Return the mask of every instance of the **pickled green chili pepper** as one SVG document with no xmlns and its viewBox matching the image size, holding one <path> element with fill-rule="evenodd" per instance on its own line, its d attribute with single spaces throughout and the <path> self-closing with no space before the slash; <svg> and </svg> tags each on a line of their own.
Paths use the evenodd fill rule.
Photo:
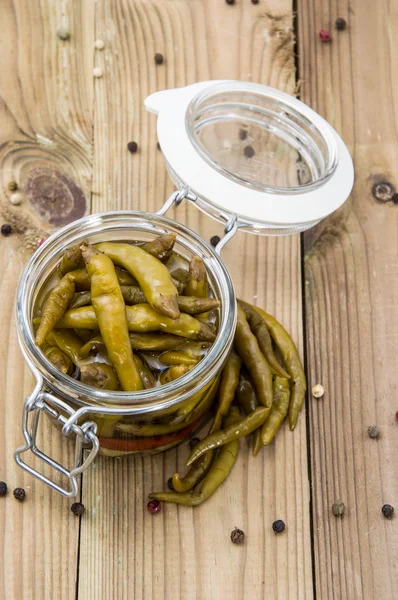
<svg viewBox="0 0 398 600">
<path fill-rule="evenodd" d="M 81 341 L 76 334 L 72 331 L 65 329 L 53 329 L 52 335 L 54 339 L 57 346 L 71 359 L 74 364 L 78 366 L 80 362 L 80 351 L 83 345 Z"/>
<path fill-rule="evenodd" d="M 165 234 L 158 237 L 142 246 L 145 251 L 153 256 L 162 262 L 168 259 L 172 254 L 176 238 L 176 234 Z"/>
<path fill-rule="evenodd" d="M 288 412 L 290 396 L 290 391 L 289 380 L 283 377 L 277 376 L 274 381 L 274 396 L 273 405 L 267 420 L 263 426 L 261 432 L 261 437 L 263 445 L 269 445 L 283 422 Z"/>
<path fill-rule="evenodd" d="M 106 348 L 103 340 L 101 336 L 99 335 L 93 337 L 83 345 L 81 347 L 79 353 L 79 358 L 82 359 L 86 358 L 92 352 L 97 354 L 100 350 L 106 352 Z M 92 331 L 91 334 L 92 336 Z"/>
<path fill-rule="evenodd" d="M 224 418 L 228 413 L 235 394 L 236 389 L 239 383 L 239 377 L 242 361 L 236 352 L 232 350 L 227 360 L 221 375 L 218 397 L 218 405 L 212 428 L 211 428 L 210 433 L 218 431 Z"/>
<path fill-rule="evenodd" d="M 238 303 L 237 308 L 238 317 L 234 341 L 235 348 L 242 359 L 253 381 L 259 402 L 270 410 L 272 405 L 273 397 L 272 374 L 269 366 L 259 347 L 258 343 L 248 324 L 244 311 Z"/>
<path fill-rule="evenodd" d="M 159 314 L 147 304 L 138 305 L 125 307 L 129 331 L 140 333 L 138 332 L 162 331 L 190 339 L 214 342 L 216 336 L 208 325 L 189 315 L 182 313 L 178 319 L 174 320 Z M 64 316 L 56 325 L 61 328 L 69 328 L 98 329 L 98 325 L 95 313 L 92 306 L 88 306 L 67 311 Z M 34 322 L 40 322 L 40 319 L 34 319 Z"/>
<path fill-rule="evenodd" d="M 82 246 L 82 253 L 91 282 L 91 294 L 93 306 L 101 335 L 104 341 L 110 360 L 116 371 L 122 391 L 135 391 L 143 389 L 143 385 L 138 368 L 133 355 L 129 338 L 125 306 L 112 260 L 108 256 L 89 246 Z"/>
<path fill-rule="evenodd" d="M 189 366 L 185 365 L 176 365 L 167 369 L 161 373 L 160 378 L 160 384 L 164 385 L 186 374 L 190 370 Z"/>
<path fill-rule="evenodd" d="M 90 278 L 85 268 L 81 268 L 69 273 L 75 284 L 77 292 L 86 291 L 90 291 Z M 119 284 L 120 285 L 138 285 L 136 280 L 126 271 L 116 266 L 115 265 L 115 269 Z"/>
<path fill-rule="evenodd" d="M 188 278 L 185 289 L 184 294 L 188 296 L 195 296 L 201 298 L 208 297 L 207 272 L 204 262 L 199 256 L 194 256 L 191 260 L 189 267 Z"/>
<path fill-rule="evenodd" d="M 282 356 L 286 368 L 292 380 L 291 385 L 292 385 L 290 402 L 289 407 L 289 427 L 293 431 L 297 423 L 299 413 L 304 401 L 307 387 L 305 374 L 302 365 L 296 346 L 291 337 L 281 324 L 273 317 L 258 307 L 254 307 L 266 323 L 272 337 Z"/>
<path fill-rule="evenodd" d="M 172 478 L 174 490 L 178 492 L 186 492 L 192 489 L 201 481 L 208 471 L 211 465 L 215 451 L 213 450 L 209 450 L 196 461 L 191 466 L 185 476 L 181 478 L 178 473 L 175 473 Z M 211 399 L 212 401 L 218 390 L 219 384 L 219 377 L 208 393 L 211 395 Z M 211 430 L 212 432 L 217 431 L 217 425 L 213 423 Z"/>
<path fill-rule="evenodd" d="M 198 314 L 218 308 L 220 304 L 218 300 L 210 297 L 208 298 L 198 298 L 190 296 L 178 296 L 178 305 L 181 312 L 194 315 Z M 124 300 L 127 305 L 133 305 L 146 303 L 145 295 L 138 286 L 124 286 L 120 286 Z M 69 309 L 77 308 L 91 304 L 91 295 L 89 291 L 85 291 L 76 293 L 69 306 Z"/>
<path fill-rule="evenodd" d="M 197 364 L 199 359 L 195 357 L 185 353 L 181 351 L 175 351 L 171 350 L 163 353 L 159 356 L 159 360 L 165 365 L 169 366 L 178 365 L 188 365 L 188 366 Z"/>
<path fill-rule="evenodd" d="M 72 278 L 68 272 L 51 291 L 43 306 L 41 320 L 36 335 L 35 341 L 36 345 L 41 346 L 45 341 L 50 332 L 52 331 L 59 319 L 63 316 L 67 309 L 69 304 L 73 297 L 75 292 L 75 284 Z"/>
<path fill-rule="evenodd" d="M 264 320 L 255 309 L 254 307 L 244 301 L 238 300 L 239 303 L 243 309 L 246 315 L 246 318 L 252 331 L 256 338 L 259 346 L 266 359 L 274 373 L 282 377 L 290 379 L 288 374 L 280 364 L 276 356 L 272 347 L 272 342 L 270 334 Z"/>
<path fill-rule="evenodd" d="M 114 369 L 109 365 L 105 363 L 94 362 L 80 366 L 80 381 L 85 384 L 93 387 L 108 390 L 116 391 L 120 389 L 118 380 Z"/>
<path fill-rule="evenodd" d="M 239 384 L 236 393 L 236 398 L 246 415 L 254 411 L 258 406 L 258 402 L 255 391 L 250 379 L 241 373 Z M 259 428 L 253 432 L 253 444 L 252 448 L 253 456 L 257 454 L 262 447 L 261 429 Z M 268 418 L 266 422 L 267 424 Z"/>
<path fill-rule="evenodd" d="M 91 304 L 91 293 L 88 291 L 84 291 L 80 292 L 76 292 L 72 300 L 69 305 L 69 309 L 79 308 L 83 306 L 86 306 Z"/>
<path fill-rule="evenodd" d="M 77 336 L 83 343 L 84 344 L 88 342 L 88 341 L 92 339 L 95 332 L 91 330 L 87 329 L 74 329 L 74 332 Z"/>
<path fill-rule="evenodd" d="M 81 244 L 77 245 L 67 249 L 64 253 L 60 264 L 58 268 L 58 273 L 61 279 L 66 273 L 84 267 L 84 262 L 82 256 L 81 247 L 80 249 Z M 86 239 L 83 243 L 87 243 Z"/>
<path fill-rule="evenodd" d="M 190 506 L 195 506 L 200 504 L 214 494 L 214 493 L 225 480 L 231 471 L 236 461 L 239 449 L 239 440 L 235 439 L 221 448 L 208 473 L 204 479 L 198 493 L 190 492 L 181 493 L 177 492 L 158 492 L 149 494 L 149 499 L 156 499 L 160 501 L 170 502 Z M 239 409 L 233 405 L 225 422 L 227 427 L 233 427 L 235 422 L 240 418 Z"/>
<path fill-rule="evenodd" d="M 105 253 L 115 264 L 125 267 L 132 276 L 136 278 L 147 300 L 152 307 L 160 313 L 172 319 L 177 319 L 180 314 L 177 301 L 178 297 L 178 292 L 165 265 L 141 248 L 130 244 L 120 243 L 110 243 L 104 242 L 95 246 L 98 250 Z"/>
<path fill-rule="evenodd" d="M 67 355 L 63 353 L 61 349 L 56 346 L 52 346 L 47 349 L 44 353 L 47 359 L 60 371 L 65 374 L 70 374 L 73 370 L 73 363 Z"/>
<path fill-rule="evenodd" d="M 126 285 L 131 286 L 137 286 L 138 284 L 137 280 L 127 271 L 115 265 L 115 269 L 118 280 L 120 286 Z"/>
<path fill-rule="evenodd" d="M 144 387 L 146 389 L 152 388 L 156 386 L 156 379 L 148 367 L 145 363 L 139 356 L 135 355 L 134 359 L 137 364 Z"/>
<path fill-rule="evenodd" d="M 133 350 L 152 351 L 162 351 L 171 350 L 180 347 L 184 342 L 181 337 L 172 334 L 148 332 L 150 333 L 129 333 L 130 340 Z"/>
<path fill-rule="evenodd" d="M 263 425 L 269 413 L 269 408 L 262 406 L 258 406 L 253 412 L 236 422 L 232 425 L 208 435 L 195 446 L 190 455 L 187 462 L 188 467 L 204 453 L 211 449 L 217 448 L 241 437 L 248 435 Z"/>
</svg>

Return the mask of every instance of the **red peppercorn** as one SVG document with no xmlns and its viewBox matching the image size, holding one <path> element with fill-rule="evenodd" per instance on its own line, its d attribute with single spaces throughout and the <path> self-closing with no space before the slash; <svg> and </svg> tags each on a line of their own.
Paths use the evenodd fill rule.
<svg viewBox="0 0 398 600">
<path fill-rule="evenodd" d="M 155 514 L 161 511 L 161 504 L 159 500 L 155 499 L 152 500 L 147 503 L 147 509 L 150 513 Z"/>
<path fill-rule="evenodd" d="M 330 33 L 328 30 L 322 29 L 319 33 L 319 37 L 321 41 L 322 42 L 324 43 L 331 42 L 332 38 Z"/>
<path fill-rule="evenodd" d="M 396 419 L 397 421 L 398 419 L 398 410 L 395 415 Z"/>
<path fill-rule="evenodd" d="M 38 247 L 40 247 L 46 240 L 47 239 L 43 237 L 41 238 L 40 239 L 38 243 Z"/>
</svg>

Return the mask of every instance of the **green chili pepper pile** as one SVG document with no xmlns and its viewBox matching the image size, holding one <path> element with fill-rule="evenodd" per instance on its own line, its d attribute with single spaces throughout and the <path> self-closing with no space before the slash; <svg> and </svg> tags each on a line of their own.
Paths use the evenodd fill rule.
<svg viewBox="0 0 398 600">
<path fill-rule="evenodd" d="M 183 478 L 176 472 L 171 479 L 175 492 L 157 492 L 149 495 L 150 499 L 191 506 L 196 506 L 208 498 L 226 478 L 235 463 L 239 447 L 239 438 L 253 434 L 253 455 L 257 454 L 262 446 L 269 446 L 288 413 L 291 431 L 295 428 L 306 390 L 306 378 L 295 344 L 281 324 L 261 309 L 239 300 L 237 324 L 233 348 L 221 374 L 215 415 L 208 435 L 195 445 L 187 461 L 189 470 Z M 201 483 L 198 492 L 192 491 L 196 485 Z M 278 359 L 273 342 L 282 359 Z"/>
<path fill-rule="evenodd" d="M 189 263 L 174 251 L 175 235 L 167 233 L 143 245 L 105 242 L 91 246 L 88 240 L 67 250 L 61 258 L 57 271 L 43 290 L 33 320 L 37 344 L 47 359 L 62 373 L 79 379 L 85 385 L 111 391 L 137 391 L 165 385 L 187 374 L 203 359 L 217 335 L 219 301 L 214 298 L 203 259 L 194 255 Z M 252 454 L 270 444 L 287 416 L 291 431 L 295 428 L 306 391 L 306 379 L 296 346 L 281 324 L 261 309 L 239 299 L 234 345 L 221 373 L 182 404 L 155 415 L 141 418 L 104 416 L 96 416 L 102 454 L 113 456 L 131 452 L 158 452 L 174 446 L 193 432 L 215 404 L 214 417 L 207 435 L 193 449 L 187 463 L 189 470 L 183 477 L 176 472 L 172 478 L 174 491 L 152 493 L 149 498 L 193 506 L 200 504 L 213 494 L 229 474 L 236 460 L 239 448 L 239 438 L 253 434 Z"/>
</svg>

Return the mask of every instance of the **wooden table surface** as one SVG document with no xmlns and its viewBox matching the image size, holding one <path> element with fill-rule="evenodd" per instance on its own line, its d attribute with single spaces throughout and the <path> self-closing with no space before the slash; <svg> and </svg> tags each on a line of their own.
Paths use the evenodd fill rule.
<svg viewBox="0 0 398 600">
<path fill-rule="evenodd" d="M 0 501 L 0 598 L 14 599 L 254 600 L 261 599 L 398 599 L 398 517 L 388 521 L 380 514 L 383 503 L 398 504 L 397 354 L 398 350 L 398 201 L 379 202 L 372 193 L 375 183 L 386 182 L 398 189 L 397 3 L 386 0 L 376 2 L 311 0 L 238 0 L 232 7 L 221 0 L 2 0 L 0 48 L 0 197 L 2 221 L 12 224 L 14 234 L 1 238 L 0 295 L 0 376 L 1 394 L 0 479 L 7 482 L 11 492 Z M 197 509 L 164 505 L 161 514 L 152 517 L 146 510 L 147 493 L 160 488 L 187 456 L 186 445 L 152 458 L 98 459 L 83 479 L 81 497 L 87 511 L 80 520 L 70 513 L 70 502 L 27 475 L 14 464 L 13 451 L 21 442 L 21 401 L 32 388 L 32 378 L 18 348 L 14 312 L 15 291 L 22 270 L 41 236 L 86 213 L 117 209 L 156 211 L 173 189 L 156 142 L 156 119 L 142 108 L 145 97 L 155 91 L 217 77 L 261 82 L 295 94 L 324 116 L 344 138 L 355 160 L 356 178 L 353 194 L 341 210 L 302 237 L 262 238 L 240 233 L 223 254 L 239 295 L 264 307 L 285 323 L 305 358 L 309 387 L 321 381 L 327 392 L 322 400 L 309 399 L 293 435 L 285 426 L 274 443 L 253 459 L 244 441 L 233 473 L 213 498 Z M 183 203 L 174 216 L 207 238 L 221 231 L 221 226 Z M 63 460 L 71 459 L 71 447 L 49 423 L 42 424 L 40 445 Z M 14 177 L 24 195 L 21 206 L 12 206 L 7 184 Z M 232 546 L 228 536 L 235 525 L 247 533 L 244 546 Z M 331 515 L 331 504 L 340 497 L 347 507 L 343 519 Z M 284 519 L 288 528 L 277 537 L 270 528 L 275 519 Z M 28 494 L 23 504 L 11 496 L 15 486 L 23 486 Z M 332 43 L 322 45 L 317 34 L 323 28 L 332 30 Z M 378 440 L 368 438 L 367 427 L 377 423 L 382 434 Z M 347 31 L 338 32 L 333 27 L 337 16 L 347 18 Z M 63 25 L 71 32 L 69 41 L 58 40 L 56 30 Z M 125 148 L 130 140 L 136 140 L 140 150 L 132 156 Z M 164 53 L 164 65 L 155 66 L 154 53 Z M 92 49 L 96 38 L 105 41 L 104 51 Z M 104 77 L 93 79 L 93 67 L 101 67 Z"/>
</svg>

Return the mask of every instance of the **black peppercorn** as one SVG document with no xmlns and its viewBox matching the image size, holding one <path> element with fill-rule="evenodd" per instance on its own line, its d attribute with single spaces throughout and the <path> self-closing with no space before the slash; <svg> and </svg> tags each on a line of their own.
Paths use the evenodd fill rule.
<svg viewBox="0 0 398 600">
<path fill-rule="evenodd" d="M 83 515 L 85 511 L 85 508 L 83 504 L 79 502 L 76 502 L 71 505 L 71 510 L 74 515 L 79 516 Z"/>
<path fill-rule="evenodd" d="M 200 438 L 196 437 L 191 438 L 191 439 L 189 443 L 191 449 L 192 449 L 200 442 Z"/>
<path fill-rule="evenodd" d="M 368 427 L 368 434 L 370 438 L 374 438 L 374 439 L 379 437 L 380 433 L 379 429 L 377 425 L 373 425 Z"/>
<path fill-rule="evenodd" d="M 251 0 L 253 2 L 251 3 L 255 5 L 259 4 L 259 0 Z"/>
<path fill-rule="evenodd" d="M 226 2 L 228 5 L 232 5 L 235 4 L 235 0 L 226 0 Z"/>
<path fill-rule="evenodd" d="M 210 242 L 213 247 L 216 247 L 220 241 L 221 238 L 217 235 L 211 237 Z"/>
<path fill-rule="evenodd" d="M 255 152 L 251 145 L 249 145 L 244 148 L 244 154 L 247 158 L 251 158 L 254 156 Z"/>
<path fill-rule="evenodd" d="M 7 236 L 12 232 L 12 228 L 10 224 L 3 224 L 1 227 L 1 234 L 5 236 Z"/>
<path fill-rule="evenodd" d="M 248 134 L 247 130 L 243 129 L 240 129 L 239 132 L 239 137 L 242 141 L 246 139 Z"/>
<path fill-rule="evenodd" d="M 161 150 L 161 147 L 159 142 L 157 142 L 157 149 L 160 150 Z"/>
<path fill-rule="evenodd" d="M 173 481 L 172 477 L 170 477 L 167 482 L 167 485 L 170 490 L 174 491 L 173 482 Z"/>
<path fill-rule="evenodd" d="M 337 30 L 342 30 L 346 29 L 347 23 L 345 19 L 340 17 L 341 18 L 337 18 L 335 24 Z"/>
<path fill-rule="evenodd" d="M 5 496 L 7 494 L 8 488 L 6 482 L 2 481 L 0 481 L 0 496 Z"/>
<path fill-rule="evenodd" d="M 285 529 L 285 523 L 281 520 L 277 520 L 272 524 L 272 528 L 275 533 L 282 533 Z"/>
<path fill-rule="evenodd" d="M 394 204 L 398 204 L 398 193 L 393 193 L 395 194 L 391 197 L 393 198 L 391 199 Z"/>
<path fill-rule="evenodd" d="M 138 144 L 134 141 L 132 141 L 127 144 L 127 146 L 128 150 L 132 153 L 136 153 L 138 149 Z"/>
<path fill-rule="evenodd" d="M 20 501 L 22 501 L 25 499 L 26 493 L 24 489 L 22 488 L 15 488 L 13 494 L 16 499 Z"/>
<path fill-rule="evenodd" d="M 156 53 L 154 59 L 155 57 L 155 62 L 157 65 L 161 65 L 164 61 L 164 58 L 162 54 L 160 53 Z"/>
<path fill-rule="evenodd" d="M 231 536 L 231 541 L 235 544 L 242 544 L 244 541 L 245 535 L 243 531 L 237 528 L 235 528 L 231 533 L 230 538 Z"/>
<path fill-rule="evenodd" d="M 382 513 L 385 518 L 392 518 L 394 513 L 394 507 L 388 504 L 384 504 L 382 508 Z"/>
</svg>

